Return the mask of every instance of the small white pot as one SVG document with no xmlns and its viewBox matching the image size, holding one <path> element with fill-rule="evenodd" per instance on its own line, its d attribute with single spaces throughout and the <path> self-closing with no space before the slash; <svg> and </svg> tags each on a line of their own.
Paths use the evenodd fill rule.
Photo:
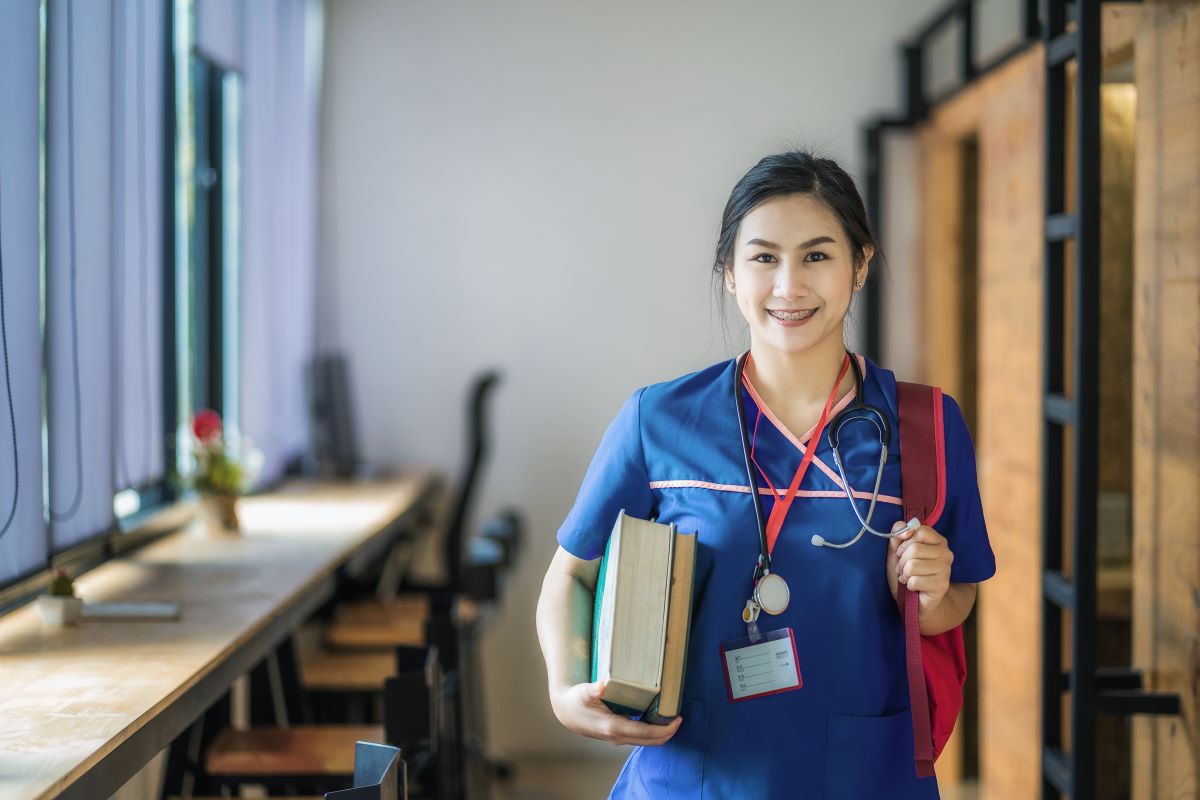
<svg viewBox="0 0 1200 800">
<path fill-rule="evenodd" d="M 81 598 L 73 596 L 68 597 L 44 594 L 37 597 L 37 606 L 45 624 L 51 627 L 58 627 L 77 624 L 82 614 L 83 603 Z"/>
</svg>

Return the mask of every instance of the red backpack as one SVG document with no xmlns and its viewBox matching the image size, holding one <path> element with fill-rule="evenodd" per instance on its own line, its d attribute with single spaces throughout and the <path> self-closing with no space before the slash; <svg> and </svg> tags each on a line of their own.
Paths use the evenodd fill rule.
<svg viewBox="0 0 1200 800">
<path fill-rule="evenodd" d="M 961 625 L 937 636 L 922 636 L 919 631 L 918 593 L 909 591 L 903 583 L 898 586 L 897 602 L 904 620 L 907 668 L 914 737 L 914 760 L 918 777 L 934 776 L 934 762 L 950 737 L 963 703 L 962 691 L 966 676 L 965 652 Z M 942 514 L 946 497 L 946 464 L 943 419 L 942 390 L 919 384 L 897 382 L 898 410 L 900 437 L 902 496 L 905 520 L 916 517 L 925 525 L 934 527 Z"/>
</svg>

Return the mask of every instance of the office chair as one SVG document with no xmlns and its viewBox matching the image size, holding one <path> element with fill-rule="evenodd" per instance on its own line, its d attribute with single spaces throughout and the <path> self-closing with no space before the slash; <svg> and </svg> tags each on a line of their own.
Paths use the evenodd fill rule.
<svg viewBox="0 0 1200 800">
<path fill-rule="evenodd" d="M 204 756 L 201 783 L 235 791 L 245 783 L 293 793 L 297 788 L 322 791 L 358 780 L 359 768 L 350 755 L 353 742 L 383 741 L 407 755 L 405 785 L 423 787 L 453 776 L 452 749 L 443 748 L 446 693 L 440 657 L 436 647 L 397 648 L 396 674 L 384 680 L 384 725 L 301 725 L 289 727 L 261 727 L 244 730 L 225 729 L 218 734 Z"/>
</svg>

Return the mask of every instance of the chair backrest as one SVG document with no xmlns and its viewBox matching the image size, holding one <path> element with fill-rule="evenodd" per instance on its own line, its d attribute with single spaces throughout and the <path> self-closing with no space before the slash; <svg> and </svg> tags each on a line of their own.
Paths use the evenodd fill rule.
<svg viewBox="0 0 1200 800">
<path fill-rule="evenodd" d="M 419 746 L 427 746 L 436 740 L 436 724 L 435 717 L 436 699 L 435 694 L 437 685 L 440 681 L 440 673 L 435 666 L 432 676 L 427 670 L 403 672 L 385 679 L 383 700 L 385 739 L 391 744 L 411 753 Z"/>
<path fill-rule="evenodd" d="M 477 493 L 478 481 L 489 447 L 488 406 L 493 390 L 500 381 L 500 372 L 489 369 L 477 377 L 470 391 L 467 412 L 467 426 L 468 434 L 466 456 L 458 485 L 458 495 L 447 526 L 444 552 L 451 590 L 457 590 L 461 584 L 463 560 L 463 538 L 472 503 Z"/>
<path fill-rule="evenodd" d="M 404 766 L 400 747 L 363 741 L 357 741 L 355 751 L 354 788 L 328 792 L 323 796 L 328 800 L 403 800 L 406 796 Z"/>
<path fill-rule="evenodd" d="M 492 516 L 483 526 L 481 532 L 482 537 L 498 543 L 503 549 L 503 566 L 507 568 L 514 566 L 521 548 L 524 521 L 520 512 L 512 508 L 507 508 Z"/>
<path fill-rule="evenodd" d="M 348 477 L 359 467 L 361 459 L 356 421 L 351 394 L 348 359 L 341 353 L 326 353 L 314 357 L 306 369 L 310 410 L 309 415 L 313 465 L 318 474 Z"/>
</svg>

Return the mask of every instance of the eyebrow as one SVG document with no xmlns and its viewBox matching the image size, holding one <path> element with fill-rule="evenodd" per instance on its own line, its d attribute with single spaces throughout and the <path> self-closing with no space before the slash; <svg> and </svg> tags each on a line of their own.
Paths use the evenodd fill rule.
<svg viewBox="0 0 1200 800">
<path fill-rule="evenodd" d="M 822 243 L 834 243 L 834 239 L 828 236 L 820 236 L 802 243 L 797 249 L 807 249 Z M 746 241 L 745 246 L 764 246 L 778 250 L 783 249 L 778 245 L 772 242 L 762 239 L 757 238 Z"/>
</svg>

